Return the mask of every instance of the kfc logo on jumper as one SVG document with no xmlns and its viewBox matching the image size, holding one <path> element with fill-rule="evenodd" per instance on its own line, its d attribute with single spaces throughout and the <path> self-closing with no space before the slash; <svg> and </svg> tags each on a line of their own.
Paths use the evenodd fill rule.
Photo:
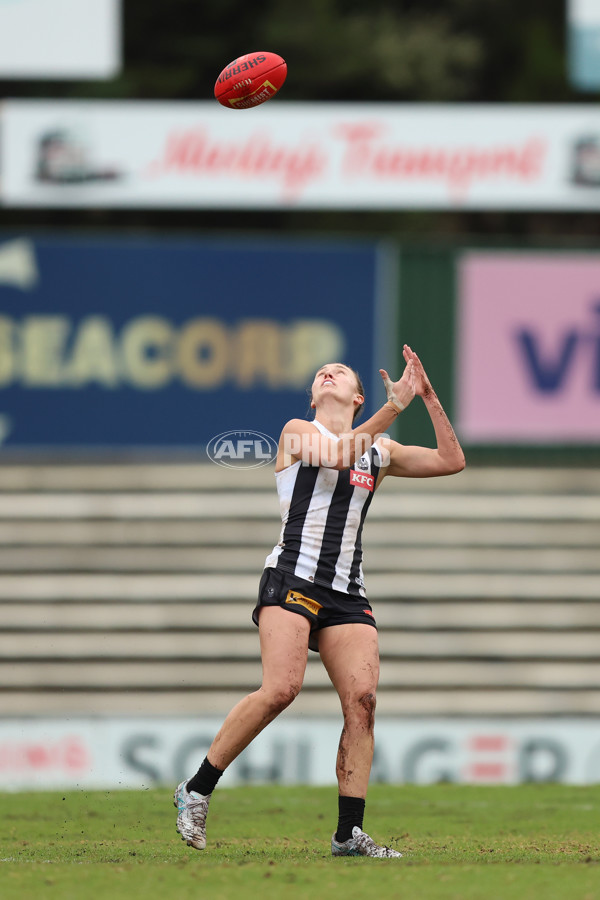
<svg viewBox="0 0 600 900">
<path fill-rule="evenodd" d="M 353 469 L 350 472 L 350 484 L 356 486 L 365 488 L 372 492 L 374 489 L 374 476 L 372 475 L 357 471 Z"/>
</svg>

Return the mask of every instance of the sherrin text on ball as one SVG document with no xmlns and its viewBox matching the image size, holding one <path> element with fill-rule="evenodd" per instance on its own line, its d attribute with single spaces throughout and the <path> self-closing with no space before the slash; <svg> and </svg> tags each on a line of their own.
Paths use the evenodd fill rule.
<svg viewBox="0 0 600 900">
<path fill-rule="evenodd" d="M 220 74 L 215 84 L 214 93 L 219 103 L 226 107 L 234 109 L 248 109 L 260 105 L 275 96 L 284 83 L 287 75 L 287 65 L 279 55 L 265 50 L 246 54 L 232 61 Z"/>
</svg>

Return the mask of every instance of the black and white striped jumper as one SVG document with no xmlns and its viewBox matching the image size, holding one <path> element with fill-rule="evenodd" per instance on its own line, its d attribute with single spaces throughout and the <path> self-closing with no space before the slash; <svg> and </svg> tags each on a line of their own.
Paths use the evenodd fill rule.
<svg viewBox="0 0 600 900">
<path fill-rule="evenodd" d="M 318 585 L 357 597 L 366 597 L 362 564 L 362 530 L 365 518 L 372 499 L 380 467 L 381 455 L 376 443 L 350 469 L 338 470 L 323 466 L 312 466 L 297 462 L 276 474 L 277 486 L 282 522 L 280 540 L 266 560 L 265 568 L 270 567 L 287 572 Z M 324 436 L 340 440 L 316 420 L 312 422 Z"/>
</svg>

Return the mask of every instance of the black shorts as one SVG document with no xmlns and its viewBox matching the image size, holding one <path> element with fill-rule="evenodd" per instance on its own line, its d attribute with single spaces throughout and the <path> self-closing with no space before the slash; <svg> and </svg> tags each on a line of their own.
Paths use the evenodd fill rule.
<svg viewBox="0 0 600 900">
<path fill-rule="evenodd" d="M 278 606 L 308 618 L 311 623 L 311 633 L 309 641 L 309 648 L 318 652 L 316 632 L 324 627 L 350 623 L 365 623 L 377 627 L 370 604 L 366 599 L 352 596 L 346 593 L 327 588 L 297 577 L 284 571 L 269 567 L 264 570 L 259 586 L 258 601 L 252 613 L 252 621 L 258 626 L 258 611 L 263 606 Z"/>
</svg>

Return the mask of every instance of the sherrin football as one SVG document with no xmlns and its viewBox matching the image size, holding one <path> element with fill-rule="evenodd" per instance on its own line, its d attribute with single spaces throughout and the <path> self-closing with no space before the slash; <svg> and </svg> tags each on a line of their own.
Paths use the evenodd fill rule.
<svg viewBox="0 0 600 900">
<path fill-rule="evenodd" d="M 275 96 L 284 83 L 287 75 L 287 66 L 283 58 L 273 52 L 260 51 L 246 54 L 236 59 L 223 69 L 215 83 L 214 94 L 219 103 L 226 107 L 236 109 L 248 109 L 259 105 Z"/>
</svg>

